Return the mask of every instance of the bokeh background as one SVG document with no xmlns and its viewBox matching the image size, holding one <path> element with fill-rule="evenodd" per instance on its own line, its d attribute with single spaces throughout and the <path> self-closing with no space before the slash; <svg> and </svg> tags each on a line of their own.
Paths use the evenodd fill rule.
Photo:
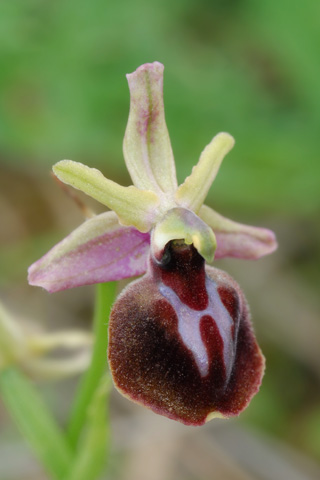
<svg viewBox="0 0 320 480">
<path fill-rule="evenodd" d="M 114 443 L 111 472 L 102 478 L 109 479 L 151 480 L 272 479 L 319 479 L 320 445 L 320 324 L 319 320 L 320 162 L 320 3 L 316 0 L 166 0 L 160 1 L 144 0 L 1 0 L 0 9 L 0 299 L 21 322 L 52 330 L 77 325 L 90 330 L 94 287 L 85 287 L 52 295 L 26 285 L 27 266 L 45 253 L 51 246 L 83 221 L 81 212 L 50 178 L 51 165 L 60 159 L 70 158 L 101 169 L 106 176 L 125 185 L 131 183 L 122 158 L 122 142 L 128 114 L 129 96 L 125 75 L 144 63 L 157 60 L 165 64 L 164 90 L 167 122 L 176 160 L 179 181 L 189 174 L 201 151 L 218 131 L 228 131 L 236 138 L 236 146 L 224 162 L 206 201 L 219 212 L 236 220 L 275 229 L 279 242 L 279 250 L 270 257 L 254 262 L 237 260 L 219 261 L 217 265 L 232 274 L 242 286 L 250 303 L 257 336 L 267 359 L 267 371 L 261 390 L 245 413 L 238 420 L 212 422 L 201 429 L 181 426 L 146 411 L 113 394 L 111 411 Z M 5 480 L 46 478 L 0 404 L 0 478 Z M 42 382 L 39 387 L 63 425 L 78 379 L 58 383 Z M 88 202 L 99 212 L 100 206 Z"/>
</svg>

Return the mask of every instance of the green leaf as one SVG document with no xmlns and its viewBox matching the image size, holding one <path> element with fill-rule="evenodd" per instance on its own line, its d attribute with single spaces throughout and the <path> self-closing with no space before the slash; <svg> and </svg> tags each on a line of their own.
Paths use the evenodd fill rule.
<svg viewBox="0 0 320 480">
<path fill-rule="evenodd" d="M 72 453 L 70 448 L 58 426 L 32 384 L 22 373 L 12 368 L 4 370 L 0 373 L 0 388 L 3 398 L 4 403 L 11 414 L 19 429 L 48 473 L 54 479 L 61 480 L 70 469 L 72 461 Z"/>
</svg>

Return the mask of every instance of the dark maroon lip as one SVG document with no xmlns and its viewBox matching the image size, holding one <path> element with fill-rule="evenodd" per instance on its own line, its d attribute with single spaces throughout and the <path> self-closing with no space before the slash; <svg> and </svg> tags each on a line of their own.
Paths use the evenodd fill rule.
<svg viewBox="0 0 320 480">
<path fill-rule="evenodd" d="M 247 304 L 239 285 L 227 274 L 211 267 L 206 267 L 203 259 L 194 247 L 169 242 L 163 256 L 164 262 L 151 261 L 151 267 L 145 276 L 129 285 L 117 300 L 111 313 L 109 332 L 109 362 L 115 385 L 124 395 L 156 412 L 189 425 L 202 425 L 213 413 L 228 417 L 238 415 L 248 404 L 254 394 L 258 391 L 264 368 L 264 361 L 252 331 Z"/>
</svg>

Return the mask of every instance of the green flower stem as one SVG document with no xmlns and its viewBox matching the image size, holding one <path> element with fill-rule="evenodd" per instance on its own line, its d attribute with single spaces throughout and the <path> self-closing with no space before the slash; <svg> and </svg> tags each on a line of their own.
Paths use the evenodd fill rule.
<svg viewBox="0 0 320 480">
<path fill-rule="evenodd" d="M 80 384 L 79 388 L 71 414 L 68 430 L 69 441 L 72 448 L 76 449 L 84 426 L 87 418 L 88 410 L 92 401 L 93 397 L 103 375 L 107 368 L 107 359 L 106 355 L 108 342 L 108 322 L 111 307 L 115 297 L 116 282 L 110 282 L 97 285 L 97 289 L 96 304 L 94 318 L 94 334 L 95 338 L 91 363 Z"/>
<path fill-rule="evenodd" d="M 61 480 L 70 470 L 73 459 L 73 455 L 69 444 L 45 405 L 30 381 L 21 372 L 14 368 L 9 368 L 0 372 L 0 388 L 3 400 L 7 408 L 10 412 L 18 427 L 32 448 L 51 478 L 57 480 Z"/>
<path fill-rule="evenodd" d="M 67 480 L 92 480 L 98 478 L 102 471 L 109 453 L 110 447 L 110 434 L 108 412 L 106 407 L 111 387 L 111 377 L 105 372 L 93 396 L 92 401 L 88 409 L 87 418 L 72 467 L 71 471 L 67 477 Z"/>
</svg>

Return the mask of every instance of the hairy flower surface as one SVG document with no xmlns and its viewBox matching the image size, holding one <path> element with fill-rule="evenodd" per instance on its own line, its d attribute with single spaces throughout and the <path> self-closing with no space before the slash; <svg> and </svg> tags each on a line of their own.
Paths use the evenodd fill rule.
<svg viewBox="0 0 320 480">
<path fill-rule="evenodd" d="M 200 425 L 214 416 L 228 417 L 239 414 L 258 390 L 263 373 L 264 361 L 251 329 L 248 307 L 239 286 L 225 273 L 205 264 L 226 256 L 254 259 L 272 252 L 276 247 L 275 235 L 270 230 L 243 225 L 223 217 L 203 203 L 224 157 L 233 146 L 234 140 L 227 132 L 216 135 L 202 153 L 198 163 L 182 185 L 177 185 L 174 160 L 164 115 L 163 96 L 163 65 L 156 63 L 143 65 L 127 77 L 131 94 L 130 112 L 123 147 L 125 161 L 133 182 L 133 186 L 123 187 L 104 177 L 100 171 L 70 160 L 61 161 L 53 167 L 54 173 L 61 181 L 82 191 L 104 204 L 111 210 L 89 219 L 29 268 L 29 282 L 53 292 L 81 285 L 110 281 L 145 274 L 126 288 L 113 307 L 110 320 L 109 362 L 115 385 L 127 397 L 150 408 L 156 412 L 187 424 Z"/>
</svg>

